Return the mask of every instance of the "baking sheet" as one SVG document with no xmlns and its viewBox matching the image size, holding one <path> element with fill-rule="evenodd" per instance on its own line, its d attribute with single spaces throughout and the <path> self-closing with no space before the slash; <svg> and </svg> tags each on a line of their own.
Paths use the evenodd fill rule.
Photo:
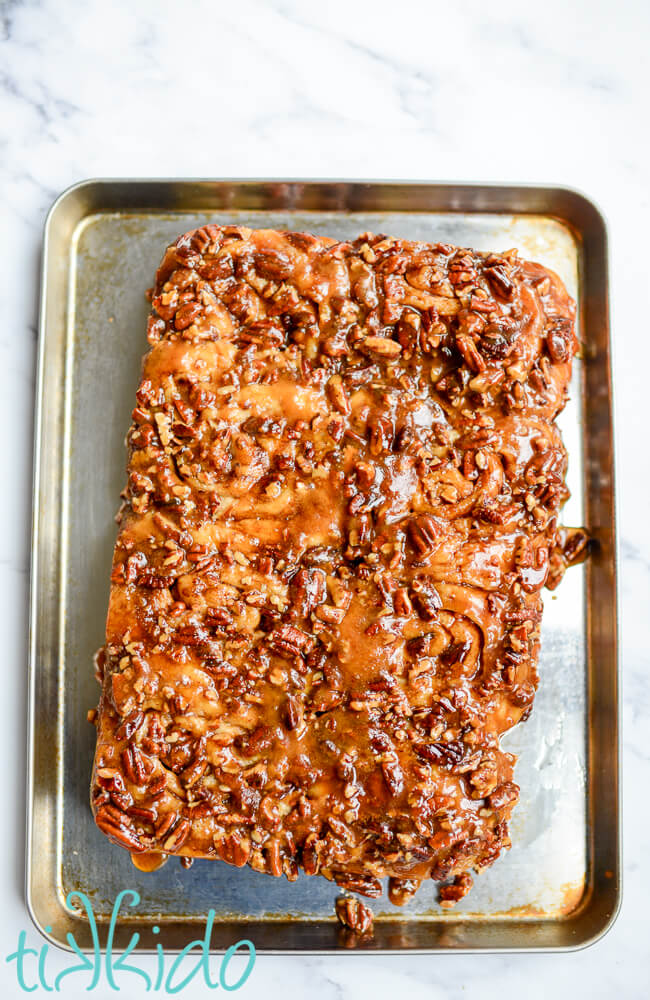
<svg viewBox="0 0 650 1000">
<path fill-rule="evenodd" d="M 136 889 L 142 899 L 124 924 L 138 923 L 144 949 L 152 946 L 150 927 L 157 923 L 165 950 L 185 946 L 212 908 L 216 914 L 212 945 L 223 949 L 243 935 L 267 950 L 325 950 L 339 946 L 332 904 L 340 889 L 322 879 L 303 876 L 294 884 L 220 862 L 198 861 L 186 872 L 174 858 L 157 873 L 143 874 L 95 828 L 87 801 L 95 734 L 84 718 L 98 697 L 91 656 L 102 643 L 118 500 L 125 478 L 125 437 L 139 377 L 148 308 L 144 295 L 165 248 L 177 235 L 206 221 L 311 231 L 345 239 L 366 230 L 495 250 L 518 246 L 522 255 L 556 269 L 577 301 L 585 357 L 575 365 L 570 402 L 559 421 L 570 458 L 568 481 L 573 495 L 562 513 L 565 524 L 590 526 L 600 540 L 600 551 L 590 565 L 572 569 L 554 595 L 546 594 L 539 670 L 541 681 L 531 719 L 503 739 L 504 747 L 520 756 L 515 776 L 522 792 L 511 823 L 512 850 L 475 881 L 475 889 L 450 912 L 437 907 L 435 883 L 425 884 L 412 902 L 399 909 L 384 899 L 373 902 L 377 933 L 361 947 L 381 950 L 572 947 L 603 931 L 616 909 L 618 894 L 615 603 L 610 391 L 605 272 L 598 288 L 599 246 L 595 237 L 557 208 L 560 198 L 547 188 L 545 211 L 530 211 L 530 189 L 391 185 L 207 184 L 176 182 L 90 182 L 66 194 L 49 217 L 44 266 L 40 406 L 37 432 L 32 676 L 33 714 L 31 814 L 28 829 L 28 899 L 37 923 L 60 943 L 72 925 L 78 941 L 86 933 L 83 918 L 65 903 L 70 891 L 84 890 L 102 927 L 108 922 L 116 895 L 123 889 Z M 596 810 L 595 755 L 607 753 L 609 808 Z M 609 685 L 595 687 L 595 667 Z M 609 615 L 609 636 L 603 636 L 603 619 Z M 594 713 L 594 695 L 604 704 Z"/>
</svg>

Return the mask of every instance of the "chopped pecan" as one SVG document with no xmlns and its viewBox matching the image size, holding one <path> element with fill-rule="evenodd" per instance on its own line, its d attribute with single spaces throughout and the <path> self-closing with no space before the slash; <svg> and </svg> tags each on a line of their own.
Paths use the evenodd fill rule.
<svg viewBox="0 0 650 1000">
<path fill-rule="evenodd" d="M 382 893 L 382 888 L 379 880 L 369 875 L 364 876 L 359 874 L 348 872 L 333 872 L 333 878 L 337 885 L 346 890 L 360 894 L 369 898 L 378 898 Z"/>
<path fill-rule="evenodd" d="M 202 307 L 197 301 L 181 306 L 175 314 L 174 323 L 176 330 L 184 330 L 191 325 L 194 321 L 202 312 Z"/>
<path fill-rule="evenodd" d="M 519 793 L 519 787 L 513 782 L 504 782 L 495 789 L 488 797 L 486 801 L 490 808 L 497 810 L 501 810 L 517 800 Z"/>
<path fill-rule="evenodd" d="M 474 372 L 479 373 L 485 369 L 486 365 L 484 360 L 477 348 L 473 340 L 469 336 L 459 334 L 456 338 L 456 345 L 466 363 Z"/>
<path fill-rule="evenodd" d="M 418 756 L 424 760 L 429 762 L 434 763 L 449 769 L 453 768 L 462 762 L 465 756 L 466 750 L 465 744 L 460 739 L 447 742 L 414 743 L 413 748 Z"/>
<path fill-rule="evenodd" d="M 288 730 L 296 730 L 301 726 L 303 717 L 302 712 L 302 707 L 298 699 L 293 696 L 289 696 L 286 702 L 284 712 L 284 718 Z"/>
<path fill-rule="evenodd" d="M 301 568 L 291 581 L 290 590 L 292 605 L 301 617 L 306 617 L 317 607 L 324 602 L 327 596 L 327 583 L 326 576 L 323 570 L 316 568 Z"/>
<path fill-rule="evenodd" d="M 562 317 L 556 317 L 547 325 L 545 333 L 545 341 L 550 356 L 553 363 L 563 363 L 569 360 L 572 355 L 572 345 L 574 337 L 572 322 L 568 318 Z"/>
<path fill-rule="evenodd" d="M 514 285 L 503 266 L 499 265 L 494 265 L 485 269 L 485 274 L 494 291 L 502 298 L 509 300 L 513 297 L 514 291 Z"/>
<path fill-rule="evenodd" d="M 105 813 L 101 809 L 95 818 L 97 826 L 115 843 L 132 853 L 140 853 L 148 849 L 148 845 L 142 841 L 139 835 L 134 831 L 127 827 L 115 825 Z"/>
<path fill-rule="evenodd" d="M 361 346 L 365 349 L 371 352 L 390 359 L 397 358 L 401 353 L 402 349 L 401 345 L 397 342 L 385 337 L 370 336 L 363 339 Z"/>
<path fill-rule="evenodd" d="M 144 713 L 138 709 L 135 709 L 127 715 L 115 731 L 115 739 L 119 741 L 124 740 L 129 741 L 140 727 L 144 719 Z"/>
<path fill-rule="evenodd" d="M 411 597 L 416 608 L 421 617 L 428 621 L 434 619 L 442 607 L 442 601 L 435 585 L 429 577 L 425 576 L 419 576 L 414 579 L 411 586 Z"/>
<path fill-rule="evenodd" d="M 341 896 L 336 899 L 335 908 L 336 916 L 341 924 L 360 936 L 372 934 L 373 930 L 373 915 L 371 910 L 359 900 L 349 896 Z"/>
<path fill-rule="evenodd" d="M 328 395 L 335 409 L 341 414 L 346 415 L 351 412 L 350 401 L 344 386 L 340 375 L 336 374 L 331 377 L 328 383 L 327 388 Z"/>
<path fill-rule="evenodd" d="M 268 647 L 280 655 L 292 657 L 306 655 L 314 647 L 314 639 L 303 631 L 291 625 L 282 625 L 273 631 L 267 638 Z"/>
<path fill-rule="evenodd" d="M 451 884 L 441 886 L 439 890 L 439 896 L 442 908 L 451 908 L 461 899 L 467 895 L 473 886 L 473 879 L 469 873 L 464 873 L 457 876 Z"/>
<path fill-rule="evenodd" d="M 221 839 L 216 842 L 217 850 L 221 859 L 236 867 L 242 867 L 248 863 L 251 853 L 252 844 L 249 838 L 244 836 L 239 831 L 235 831 L 226 835 Z"/>
<path fill-rule="evenodd" d="M 382 762 L 381 767 L 384 779 L 389 790 L 392 796 L 396 796 L 400 795 L 404 787 L 404 774 L 402 769 L 397 760 L 386 760 Z"/>
<path fill-rule="evenodd" d="M 437 541 L 440 537 L 442 530 L 438 522 L 432 517 L 428 515 L 420 515 L 410 520 L 408 526 L 408 534 L 411 542 L 419 558 L 424 558 L 432 551 Z"/>
</svg>

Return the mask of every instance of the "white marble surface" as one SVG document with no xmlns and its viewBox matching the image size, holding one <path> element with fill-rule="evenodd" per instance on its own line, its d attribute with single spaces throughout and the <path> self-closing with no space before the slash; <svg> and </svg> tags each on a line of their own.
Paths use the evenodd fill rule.
<svg viewBox="0 0 650 1000">
<path fill-rule="evenodd" d="M 39 248 L 44 215 L 55 196 L 73 181 L 92 176 L 312 176 L 555 182 L 583 189 L 602 207 L 610 226 L 612 299 L 616 370 L 624 694 L 625 896 L 622 915 L 607 937 L 587 951 L 559 956 L 516 955 L 390 958 L 344 955 L 331 959 L 261 958 L 241 996 L 383 997 L 437 998 L 548 997 L 645 997 L 650 979 L 646 924 L 649 885 L 647 768 L 650 560 L 648 448 L 638 416 L 650 368 L 650 335 L 647 316 L 648 132 L 650 6 L 643 0 L 548 0 L 542 5 L 503 0 L 493 5 L 473 0 L 451 3 L 278 0 L 272 2 L 47 0 L 41 3 L 6 0 L 0 4 L 0 226 L 2 253 L 0 272 L 0 425 L 5 428 L 0 584 L 4 644 L 1 749 L 5 764 L 4 819 L 0 827 L 0 980 L 10 997 L 18 994 L 13 971 L 3 960 L 29 922 L 22 896 L 24 782 L 23 759 L 32 418 Z M 63 986 L 63 996 L 85 996 L 82 981 Z M 52 956 L 49 969 L 63 968 L 69 960 Z M 36 932 L 29 929 L 28 944 L 40 945 Z"/>
</svg>

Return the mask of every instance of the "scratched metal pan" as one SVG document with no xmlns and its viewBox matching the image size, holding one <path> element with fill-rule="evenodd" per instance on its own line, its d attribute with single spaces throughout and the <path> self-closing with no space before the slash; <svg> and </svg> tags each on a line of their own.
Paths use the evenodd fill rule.
<svg viewBox="0 0 650 1000">
<path fill-rule="evenodd" d="M 175 859 L 153 874 L 141 874 L 94 826 L 87 800 L 95 733 L 85 717 L 98 698 L 91 657 L 103 641 L 116 508 L 125 478 L 125 438 L 145 345 L 146 290 L 167 244 L 179 234 L 207 221 L 307 230 L 345 239 L 366 230 L 495 250 L 517 246 L 523 255 L 555 268 L 578 301 L 582 356 L 576 365 L 570 401 L 560 421 L 569 452 L 571 499 L 565 510 L 564 523 L 587 526 L 599 544 L 588 565 L 570 570 L 555 596 L 547 595 L 540 667 L 541 682 L 532 717 L 503 741 L 519 758 L 516 775 L 522 794 L 512 822 L 512 849 L 476 881 L 475 889 L 452 912 L 439 909 L 432 881 L 404 909 L 377 900 L 375 936 L 357 947 L 380 953 L 574 949 L 593 942 L 612 925 L 620 900 L 616 571 L 611 384 L 606 229 L 598 210 L 583 196 L 570 190 L 541 187 L 390 183 L 99 180 L 81 183 L 64 193 L 53 206 L 45 228 L 35 453 L 32 581 L 26 902 L 38 928 L 64 947 L 69 931 L 83 948 L 92 945 L 88 919 L 65 899 L 77 889 L 87 893 L 104 940 L 115 896 L 123 889 L 137 890 L 142 902 L 125 913 L 116 933 L 116 947 L 124 946 L 137 927 L 141 950 L 178 950 L 200 935 L 210 908 L 216 913 L 211 946 L 218 952 L 244 936 L 267 952 L 331 952 L 344 943 L 332 913 L 336 887 L 322 879 L 303 876 L 294 884 L 217 862 L 199 861 L 186 872 Z"/>
</svg>

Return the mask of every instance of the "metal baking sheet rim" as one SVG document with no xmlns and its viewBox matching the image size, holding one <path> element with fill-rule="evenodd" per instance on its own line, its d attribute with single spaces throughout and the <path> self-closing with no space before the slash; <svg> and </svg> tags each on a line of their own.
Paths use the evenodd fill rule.
<svg viewBox="0 0 650 1000">
<path fill-rule="evenodd" d="M 582 306 L 590 329 L 597 332 L 596 352 L 604 358 L 607 424 L 604 434 L 610 482 L 604 498 L 606 565 L 605 596 L 608 600 L 609 634 L 605 639 L 608 664 L 599 672 L 596 686 L 592 627 L 589 631 L 589 818 L 591 822 L 588 865 L 589 880 L 579 905 L 568 915 L 546 923 L 525 917 L 518 921 L 463 919 L 420 920 L 436 940 L 420 946 L 390 945 L 390 938 L 404 929 L 403 921 L 379 921 L 375 940 L 351 950 L 356 953 L 407 954 L 577 950 L 597 942 L 612 926 L 621 905 L 618 663 L 612 390 L 607 273 L 607 234 L 602 214 L 583 193 L 558 186 L 455 184 L 398 181 L 264 180 L 177 180 L 103 179 L 83 181 L 67 189 L 53 203 L 45 224 L 41 277 L 38 366 L 35 413 L 34 484 L 31 569 L 27 771 L 26 902 L 36 928 L 55 945 L 72 950 L 65 942 L 65 931 L 88 926 L 61 910 L 53 882 L 48 915 L 43 909 L 43 887 L 36 884 L 34 854 L 39 832 L 43 851 L 48 831 L 35 830 L 36 810 L 34 796 L 37 739 L 35 708 L 39 682 L 55 694 L 58 711 L 58 676 L 44 679 L 38 665 L 41 523 L 44 507 L 40 493 L 44 475 L 44 392 L 53 240 L 67 238 L 56 231 L 58 210 L 74 198 L 81 202 L 69 238 L 83 219 L 97 211 L 173 212 L 227 209 L 229 192 L 250 192 L 268 202 L 247 206 L 248 210 L 313 210 L 299 202 L 303 194 L 333 197 L 333 202 L 314 211 L 370 211 L 540 214 L 556 218 L 570 228 L 582 245 L 587 272 L 580 275 L 587 292 Z M 269 954 L 327 954 L 343 951 L 337 942 L 334 922 L 328 924 L 330 940 L 323 946 L 276 946 L 262 942 L 258 951 Z M 381 194 L 402 199 L 410 193 L 430 199 L 428 204 L 377 206 L 371 199 Z M 220 924 L 229 940 L 213 951 L 222 953 L 244 928 L 254 937 L 254 924 Z M 127 940 L 140 921 L 122 921 L 119 935 Z M 69 281 L 66 256 L 55 263 L 64 285 Z M 614 789 L 591 787 L 605 771 Z M 605 852 L 609 867 L 597 868 L 603 839 L 607 840 Z M 265 921 L 263 930 L 283 929 L 283 921 Z M 356 199 L 371 198 L 370 204 L 347 206 L 351 194 Z M 603 605 L 595 600 L 590 583 L 588 608 Z M 599 758 L 609 753 L 609 768 L 603 768 Z M 188 934 L 196 932 L 196 922 L 185 924 Z M 557 941 L 548 933 L 549 927 L 561 932 Z M 191 193 L 191 204 L 183 203 L 183 193 Z M 602 799 L 608 800 L 608 808 L 595 808 Z M 321 924 L 302 923 L 301 927 L 316 929 Z M 476 940 L 463 943 L 465 932 Z M 180 946 L 166 948 L 171 954 L 180 950 Z M 140 953 L 154 953 L 154 944 Z M 295 932 L 297 921 L 286 922 Z M 595 733 L 594 718 L 602 723 Z M 603 740 L 606 730 L 615 737 Z"/>
</svg>

